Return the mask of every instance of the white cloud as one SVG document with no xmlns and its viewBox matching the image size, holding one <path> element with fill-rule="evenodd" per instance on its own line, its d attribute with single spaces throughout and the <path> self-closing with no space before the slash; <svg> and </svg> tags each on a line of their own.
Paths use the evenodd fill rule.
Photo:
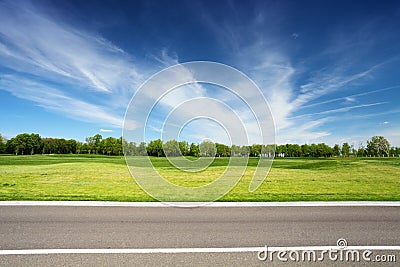
<svg viewBox="0 0 400 267">
<path fill-rule="evenodd" d="M 163 48 L 165 49 L 162 49 L 160 54 L 158 55 L 153 55 L 153 58 L 164 66 L 167 67 L 178 64 L 179 62 L 177 54 L 169 55 L 167 49 Z"/>
<path fill-rule="evenodd" d="M 347 104 L 360 102 L 357 97 L 390 90 L 399 87 L 394 86 L 332 99 L 314 102 L 321 98 L 325 99 L 331 95 L 336 94 L 351 85 L 361 85 L 370 79 L 373 73 L 384 65 L 386 61 L 367 67 L 360 68 L 355 62 L 344 60 L 346 51 L 338 51 L 338 56 L 328 64 L 311 73 L 305 83 L 299 85 L 299 76 L 303 81 L 307 71 L 307 65 L 298 64 L 294 66 L 290 57 L 278 44 L 280 39 L 273 34 L 252 38 L 251 44 L 238 41 L 231 47 L 237 47 L 240 52 L 234 51 L 234 62 L 244 70 L 260 87 L 269 103 L 275 121 L 277 133 L 277 142 L 284 142 L 288 140 L 296 140 L 301 143 L 319 139 L 322 141 L 332 134 L 327 130 L 319 130 L 324 126 L 331 123 L 335 118 L 328 120 L 320 120 L 321 116 L 325 117 L 359 108 L 367 108 L 378 105 L 384 104 L 384 102 L 374 103 L 362 103 L 348 107 L 343 107 L 325 110 L 322 104 L 332 103 L 338 100 Z M 305 108 L 319 106 L 316 112 L 308 114 L 302 114 Z M 313 58 L 308 58 L 309 61 L 318 60 L 321 55 L 316 54 Z M 249 38 L 245 27 L 239 32 Z M 316 120 L 319 124 L 313 124 Z M 231 30 L 237 29 L 232 26 Z M 231 43 L 236 40 L 230 39 Z"/>
<path fill-rule="evenodd" d="M 163 133 L 164 132 L 162 128 L 158 128 L 152 125 L 147 126 L 152 130 L 159 133 Z"/>
<path fill-rule="evenodd" d="M 110 129 L 100 129 L 100 132 L 103 133 L 111 133 L 114 131 Z"/>
<path fill-rule="evenodd" d="M 336 69 L 326 69 L 314 75 L 310 78 L 308 83 L 301 86 L 301 94 L 299 94 L 294 102 L 295 106 L 299 108 L 304 105 L 309 103 L 312 100 L 318 99 L 320 97 L 337 91 L 350 83 L 368 76 L 371 72 L 375 70 L 380 64 L 373 66 L 366 70 L 352 74 L 347 74 L 344 70 L 345 66 L 341 66 Z"/>
<path fill-rule="evenodd" d="M 374 106 L 386 104 L 386 102 L 368 103 L 319 111 L 307 114 L 302 114 L 302 109 L 308 107 L 339 101 L 350 103 L 358 102 L 357 97 L 371 94 L 393 89 L 399 86 L 390 87 L 333 99 L 324 101 L 317 103 L 312 103 L 317 99 L 328 96 L 341 90 L 352 83 L 361 82 L 369 77 L 371 73 L 384 64 L 384 63 L 377 64 L 362 71 L 349 74 L 349 71 L 340 68 L 334 69 L 323 69 L 318 73 L 313 74 L 307 83 L 298 87 L 295 82 L 298 74 L 298 69 L 292 66 L 289 59 L 282 53 L 269 49 L 262 44 L 252 46 L 246 50 L 247 52 L 237 59 L 248 70 L 250 75 L 260 87 L 268 100 L 275 121 L 277 134 L 277 143 L 285 143 L 290 141 L 299 143 L 310 142 L 322 142 L 329 139 L 332 133 L 327 130 L 320 130 L 325 124 L 333 122 L 336 117 L 330 117 L 337 113 L 343 113 L 354 109 L 367 108 Z M 321 115 L 326 118 L 320 119 Z"/>
<path fill-rule="evenodd" d="M 260 127 L 248 106 L 242 101 L 250 101 L 250 108 L 257 109 L 256 105 L 262 104 L 262 96 L 258 94 L 253 84 L 251 89 L 248 87 L 249 81 L 246 82 L 241 73 L 238 78 L 227 73 L 232 74 L 231 69 L 227 68 L 229 71 L 217 64 L 206 67 L 200 66 L 192 68 L 181 65 L 169 70 L 165 73 L 161 73 L 153 79 L 136 95 L 141 101 L 132 103 L 133 107 L 132 111 L 128 111 L 129 117 L 141 117 L 135 120 L 141 121 L 147 119 L 145 113 L 134 112 L 137 110 L 149 110 L 148 104 L 157 104 L 149 118 L 150 122 L 149 129 L 156 133 L 160 133 L 162 128 L 159 122 L 156 127 L 152 120 L 157 120 L 161 121 L 166 120 L 169 112 L 174 112 L 166 126 L 182 127 L 187 121 L 198 116 L 204 116 L 217 119 L 223 125 L 229 129 L 229 133 L 237 137 L 235 133 L 244 127 L 248 136 L 249 143 L 263 142 L 260 136 Z M 196 124 L 196 132 L 191 134 L 190 137 L 199 136 L 206 136 L 211 139 L 216 140 L 222 140 L 220 134 L 206 123 Z M 205 81 L 212 82 L 226 86 L 227 88 L 223 90 L 221 86 L 199 83 L 184 84 L 190 81 L 203 80 L 201 77 L 206 77 Z M 257 114 L 259 120 L 271 119 L 264 111 L 261 115 Z M 240 135 L 240 144 L 248 144 L 245 140 L 244 135 Z M 171 131 L 167 131 L 162 133 L 169 135 Z M 175 89 L 166 92 L 170 87 Z M 184 85 L 174 88 L 176 86 L 183 83 Z M 275 142 L 271 137 L 270 142 Z M 237 96 L 236 94 L 240 95 L 243 99 Z M 269 125 L 273 124 L 269 121 Z"/>
<path fill-rule="evenodd" d="M 376 103 L 364 104 L 360 105 L 350 106 L 334 109 L 317 112 L 314 113 L 304 114 L 297 116 L 292 117 L 292 119 L 294 119 L 304 117 L 308 117 L 316 115 L 324 115 L 336 113 L 347 112 L 354 109 L 369 107 L 380 105 L 387 104 L 387 102 L 378 102 Z"/>
<path fill-rule="evenodd" d="M 113 114 L 106 108 L 99 105 L 95 105 L 79 99 L 74 98 L 59 90 L 21 77 L 17 77 L 9 75 L 3 75 L 1 78 L 0 89 L 7 91 L 17 97 L 35 102 L 39 106 L 51 111 L 62 113 L 71 118 L 82 121 L 103 124 L 107 124 L 111 126 L 120 128 L 123 122 L 122 117 Z"/>
<path fill-rule="evenodd" d="M 395 85 L 397 86 L 392 86 L 366 92 L 360 93 L 342 97 L 335 98 L 318 102 L 316 103 L 302 105 L 302 108 L 308 108 L 326 104 L 340 101 L 340 102 L 349 100 L 354 99 L 361 96 L 366 96 L 368 95 L 381 93 L 386 91 L 396 89 L 400 87 L 400 85 Z"/>
<path fill-rule="evenodd" d="M 60 21 L 56 21 L 49 16 L 41 9 L 26 2 L 15 4 L 11 2 L 2 2 L 0 10 L 1 23 L 0 28 L 1 38 L 0 55 L 2 64 L 19 72 L 31 73 L 56 81 L 61 78 L 68 83 L 73 83 L 101 93 L 108 93 L 117 91 L 122 89 L 127 90 L 131 89 L 131 82 L 137 80 L 140 76 L 126 53 L 102 37 L 73 28 Z"/>
<path fill-rule="evenodd" d="M 71 26 L 48 15 L 46 11 L 28 2 L 14 3 L 10 1 L 0 2 L 0 58 L 2 66 L 23 74 L 3 75 L 0 81 L 0 89 L 5 90 L 20 98 L 27 99 L 46 109 L 61 113 L 78 120 L 98 123 L 105 127 L 121 127 L 123 122 L 121 109 L 126 107 L 135 89 L 153 72 L 146 69 L 133 61 L 133 57 L 103 37 Z M 233 52 L 233 62 L 259 85 L 270 105 L 277 131 L 278 143 L 292 140 L 301 143 L 328 137 L 331 132 L 319 130 L 329 120 L 322 118 L 315 119 L 315 115 L 331 116 L 358 108 L 365 108 L 382 104 L 383 102 L 338 108 L 301 115 L 303 109 L 337 101 L 359 102 L 357 97 L 400 87 L 398 86 L 316 102 L 320 99 L 338 91 L 354 82 L 363 80 L 384 63 L 356 72 L 351 71 L 353 64 L 331 64 L 338 67 L 323 68 L 312 74 L 306 82 L 301 85 L 295 84 L 297 75 L 301 70 L 293 64 L 290 58 L 278 45 L 272 32 L 281 17 L 277 11 L 269 14 L 258 13 L 254 20 L 248 23 L 248 27 L 225 24 L 221 26 L 204 13 L 206 21 L 215 32 L 220 44 L 230 48 Z M 230 94 L 211 95 L 202 85 L 193 84 L 169 92 L 160 99 L 157 90 L 147 90 L 143 96 L 143 105 L 160 100 L 165 112 L 190 99 L 198 97 L 215 97 L 229 103 L 233 103 Z M 182 67 L 173 78 L 169 76 L 153 85 L 174 86 L 180 81 L 195 80 L 192 73 Z M 179 63 L 179 56 L 164 49 L 152 59 L 165 67 Z M 253 124 L 251 114 L 237 105 L 234 109 L 252 132 L 256 132 L 257 125 Z M 125 121 L 125 128 L 131 130 L 143 127 L 128 117 Z M 200 129 L 202 136 L 213 135 L 212 130 Z M 271 27 L 264 30 L 266 20 L 270 20 Z M 216 109 L 215 113 L 222 113 L 223 109 Z M 300 35 L 293 33 L 292 37 L 296 39 Z M 184 110 L 190 115 L 191 109 Z M 153 131 L 161 131 L 156 126 Z M 339 54 L 343 51 L 335 51 Z"/>
<path fill-rule="evenodd" d="M 100 122 L 98 111 L 104 109 L 100 103 L 90 103 L 92 98 L 99 102 L 103 101 L 110 108 L 104 116 L 104 122 L 111 122 L 113 126 L 120 125 L 122 120 L 111 114 L 116 113 L 121 113 L 119 109 L 125 108 L 135 90 L 142 81 L 146 71 L 143 67 L 139 70 L 133 62 L 131 57 L 121 49 L 102 37 L 70 26 L 48 15 L 45 10 L 40 8 L 38 4 L 33 5 L 28 2 L 14 3 L 10 1 L 0 2 L 0 55 L 1 65 L 20 73 L 12 79 L 14 86 L 4 89 L 4 82 L 0 81 L 4 90 L 8 90 L 15 95 L 36 102 L 41 106 L 70 116 L 74 112 L 66 108 L 57 108 L 69 104 L 88 107 L 84 111 L 76 115 L 79 119 L 96 123 Z M 30 88 L 23 89 L 28 79 L 32 80 L 37 88 L 53 87 L 52 94 L 42 90 L 34 91 Z M 24 76 L 24 82 L 17 82 L 20 76 Z M 29 96 L 25 96 L 22 92 L 24 90 L 29 91 Z M 40 99 L 48 95 L 53 95 L 48 99 Z M 82 102 L 82 94 L 86 99 Z M 53 93 L 57 91 L 58 98 Z"/>
<path fill-rule="evenodd" d="M 353 97 L 345 97 L 345 101 L 350 102 L 356 102 L 356 99 Z"/>
</svg>

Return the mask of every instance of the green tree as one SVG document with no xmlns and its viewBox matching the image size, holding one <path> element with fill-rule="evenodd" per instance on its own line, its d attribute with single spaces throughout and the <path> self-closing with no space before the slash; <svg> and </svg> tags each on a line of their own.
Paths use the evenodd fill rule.
<svg viewBox="0 0 400 267">
<path fill-rule="evenodd" d="M 94 153 L 95 152 L 95 148 L 94 141 L 93 137 L 88 137 L 85 139 L 86 143 L 86 150 L 88 154 Z"/>
<path fill-rule="evenodd" d="M 333 149 L 324 143 L 321 143 L 317 145 L 317 156 L 320 157 L 331 157 L 333 154 Z"/>
<path fill-rule="evenodd" d="M 341 149 L 339 144 L 335 144 L 333 148 L 333 155 L 338 157 L 339 156 L 341 155 Z"/>
<path fill-rule="evenodd" d="M 190 151 L 189 150 L 189 146 L 188 142 L 184 141 L 180 141 L 179 144 L 179 148 L 182 155 L 187 156 L 188 156 Z"/>
<path fill-rule="evenodd" d="M 101 150 L 101 144 L 100 146 L 102 139 L 102 135 L 98 134 L 97 134 L 92 137 L 88 137 L 85 139 L 87 144 L 88 152 L 89 154 L 94 153 L 98 154 Z"/>
<path fill-rule="evenodd" d="M 102 135 L 98 134 L 97 134 L 93 136 L 93 141 L 95 153 L 98 154 L 98 152 L 99 152 L 101 148 L 100 146 L 102 139 Z"/>
<path fill-rule="evenodd" d="M 396 147 L 391 147 L 390 151 L 389 152 L 389 156 L 391 157 L 395 157 L 396 155 Z"/>
<path fill-rule="evenodd" d="M 231 153 L 231 149 L 226 145 L 217 143 L 215 144 L 216 148 L 216 155 L 219 157 L 229 157 Z"/>
<path fill-rule="evenodd" d="M 164 156 L 163 147 L 163 142 L 159 139 L 155 140 L 150 141 L 146 148 L 148 156 L 155 156 L 160 157 Z"/>
<path fill-rule="evenodd" d="M 176 157 L 182 155 L 181 152 L 180 148 L 180 144 L 178 141 L 174 140 L 169 140 L 163 144 L 163 150 L 165 155 L 167 156 Z"/>
<path fill-rule="evenodd" d="M 99 145 L 98 146 L 97 153 L 99 152 L 104 155 L 112 155 L 113 153 L 114 147 L 116 140 L 116 139 L 112 137 L 107 137 L 109 138 L 102 139 Z"/>
<path fill-rule="evenodd" d="M 286 155 L 284 156 L 289 157 L 293 157 L 294 153 L 293 149 L 293 145 L 291 144 L 287 144 L 285 145 L 286 149 Z"/>
<path fill-rule="evenodd" d="M 310 147 L 310 153 L 311 157 L 318 157 L 318 148 L 316 144 L 311 144 Z"/>
<path fill-rule="evenodd" d="M 268 144 L 270 145 L 262 145 L 261 154 L 262 157 L 273 157 L 273 156 L 275 152 L 276 146 L 274 145 Z M 294 149 L 294 153 L 299 155 L 296 156 L 301 156 L 301 147 L 299 145 L 295 145 Z"/>
<path fill-rule="evenodd" d="M 210 141 L 204 141 L 199 144 L 200 156 L 210 157 L 214 157 L 216 154 L 216 147 L 214 143 Z"/>
<path fill-rule="evenodd" d="M 70 140 L 66 140 L 66 153 L 73 154 L 75 154 L 77 149 L 77 145 L 78 143 L 77 141 L 73 139 L 68 139 Z"/>
<path fill-rule="evenodd" d="M 13 153 L 17 155 L 20 154 L 24 155 L 40 153 L 42 152 L 42 148 L 43 144 L 42 139 L 39 134 L 32 134 L 24 133 L 18 135 L 7 142 L 7 147 L 9 151 L 9 152 Z"/>
<path fill-rule="evenodd" d="M 42 153 L 45 154 L 52 154 L 56 153 L 56 144 L 55 139 L 51 138 L 43 138 L 42 140 L 43 144 Z"/>
<path fill-rule="evenodd" d="M 244 156 L 249 156 L 250 154 L 250 147 L 248 146 L 242 146 L 241 149 L 241 155 Z"/>
<path fill-rule="evenodd" d="M 76 141 L 76 153 L 78 154 L 82 153 L 84 149 L 83 148 L 83 143 L 78 141 Z"/>
<path fill-rule="evenodd" d="M 141 142 L 138 147 L 137 150 L 136 155 L 141 156 L 145 156 L 147 155 L 146 144 L 145 142 Z"/>
<path fill-rule="evenodd" d="M 286 145 L 278 145 L 277 147 L 276 145 L 276 150 L 275 152 L 278 157 L 283 157 L 287 156 L 287 149 Z M 250 156 L 253 156 L 252 152 L 251 154 L 250 152 Z"/>
<path fill-rule="evenodd" d="M 353 146 L 355 145 L 351 145 L 351 154 L 356 157 L 358 156 L 358 150 Z"/>
<path fill-rule="evenodd" d="M 308 144 L 304 144 L 301 146 L 302 152 L 302 156 L 305 157 L 309 157 L 311 153 L 310 146 Z"/>
<path fill-rule="evenodd" d="M 67 142 L 66 140 L 61 138 L 62 139 L 55 139 L 56 144 L 58 151 L 56 151 L 56 153 L 61 154 L 66 154 L 67 152 Z"/>
<path fill-rule="evenodd" d="M 189 154 L 190 156 L 199 157 L 200 155 L 199 146 L 197 144 L 193 143 L 191 143 L 190 146 L 189 150 Z"/>
<path fill-rule="evenodd" d="M 241 147 L 233 144 L 231 147 L 231 150 L 232 156 L 242 156 L 241 151 Z"/>
<path fill-rule="evenodd" d="M 6 144 L 7 140 L 0 134 L 0 154 L 2 154 L 6 153 Z"/>
<path fill-rule="evenodd" d="M 342 150 L 341 152 L 343 157 L 348 157 L 350 154 L 350 146 L 346 141 L 345 144 L 344 142 L 342 146 Z"/>
<path fill-rule="evenodd" d="M 382 136 L 374 136 L 369 140 L 367 142 L 367 150 L 369 155 L 372 156 L 389 156 L 390 144 L 387 139 L 386 139 Z"/>
<path fill-rule="evenodd" d="M 250 156 L 255 157 L 259 157 L 261 153 L 261 145 L 259 144 L 253 144 L 250 148 Z"/>
<path fill-rule="evenodd" d="M 290 157 L 300 157 L 302 153 L 301 147 L 297 144 L 292 144 L 294 145 L 289 145 L 288 151 L 290 155 Z"/>
<path fill-rule="evenodd" d="M 364 147 L 363 142 L 359 142 L 357 153 L 357 157 L 363 157 L 367 156 L 367 152 L 365 146 Z"/>
<path fill-rule="evenodd" d="M 123 154 L 122 139 L 123 139 L 122 136 L 119 138 L 118 138 L 116 143 L 115 144 L 113 152 L 114 152 L 114 155 L 119 155 L 119 156 Z"/>
<path fill-rule="evenodd" d="M 100 152 L 104 155 L 110 155 L 108 156 L 115 155 L 121 155 L 122 153 L 122 137 L 117 139 L 113 137 L 109 137 L 107 138 L 102 140 L 99 145 L 99 152 Z"/>
<path fill-rule="evenodd" d="M 125 140 L 123 140 L 123 144 L 124 150 L 125 155 L 130 156 L 137 155 L 137 148 L 138 150 L 136 143 L 134 142 L 129 142 L 129 143 Z"/>
</svg>

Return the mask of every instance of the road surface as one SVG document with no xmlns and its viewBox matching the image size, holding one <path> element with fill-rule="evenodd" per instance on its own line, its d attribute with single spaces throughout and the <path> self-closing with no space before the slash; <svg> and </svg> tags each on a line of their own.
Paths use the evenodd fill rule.
<svg viewBox="0 0 400 267">
<path fill-rule="evenodd" d="M 297 266 L 302 263 L 273 261 L 259 261 L 257 252 L 253 251 L 224 252 L 223 248 L 286 247 L 317 246 L 336 246 L 337 239 L 345 239 L 348 246 L 400 246 L 400 207 L 361 206 L 305 207 L 214 207 L 181 208 L 175 207 L 82 207 L 60 206 L 0 206 L 0 251 L 26 251 L 25 255 L 0 255 L 0 266 L 162 266 Z M 213 248 L 222 252 L 206 252 L 162 253 L 156 249 L 174 249 Z M 354 263 L 324 260 L 322 264 L 309 262 L 305 265 L 314 266 L 353 266 Z M 71 253 L 33 255 L 25 250 L 46 250 L 51 251 L 55 249 L 70 249 Z M 118 249 L 149 249 L 147 253 L 112 253 Z M 395 266 L 395 263 L 361 263 L 356 264 L 362 266 Z M 395 255 L 398 264 L 400 255 L 398 251 L 373 251 L 377 253 Z M 108 249 L 101 253 L 80 253 L 86 249 Z"/>
</svg>

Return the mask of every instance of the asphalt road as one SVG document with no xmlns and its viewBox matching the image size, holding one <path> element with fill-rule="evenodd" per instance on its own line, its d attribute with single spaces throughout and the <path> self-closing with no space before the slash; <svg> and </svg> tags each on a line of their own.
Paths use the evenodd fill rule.
<svg viewBox="0 0 400 267">
<path fill-rule="evenodd" d="M 155 207 L 61 207 L 39 206 L 0 206 L 0 250 L 49 249 L 70 249 L 177 248 L 223 248 L 295 246 L 318 246 L 335 245 L 338 239 L 345 238 L 349 246 L 400 246 L 400 207 L 203 207 L 199 208 Z M 63 254 L 41 255 L 0 255 L 0 266 L 277 266 L 299 266 L 305 263 L 259 261 L 256 252 L 239 252 L 234 253 L 122 254 Z M 323 266 L 353 266 L 353 263 L 323 261 Z M 372 264 L 359 262 L 356 266 L 395 266 L 395 263 Z M 400 255 L 398 250 L 389 254 L 396 254 L 399 263 Z M 314 266 L 310 262 L 306 266 Z M 314 263 L 316 267 L 322 263 Z"/>
</svg>

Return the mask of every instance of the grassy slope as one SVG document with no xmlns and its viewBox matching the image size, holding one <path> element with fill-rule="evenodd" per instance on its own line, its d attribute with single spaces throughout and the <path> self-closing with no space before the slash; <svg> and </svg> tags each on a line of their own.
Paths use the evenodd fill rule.
<svg viewBox="0 0 400 267">
<path fill-rule="evenodd" d="M 400 159 L 384 159 L 358 159 L 354 160 L 330 159 L 276 159 L 269 175 L 259 189 L 252 193 L 246 191 L 257 163 L 257 159 L 251 159 L 244 177 L 230 193 L 223 197 L 220 201 L 304 201 L 333 200 L 400 200 Z M 97 200 L 120 201 L 155 201 L 141 190 L 130 175 L 123 157 L 60 155 L 48 156 L 37 155 L 33 156 L 0 156 L 0 200 Z M 153 158 L 152 160 L 157 169 L 172 182 L 189 186 L 197 186 L 207 183 L 223 171 L 229 159 L 216 159 L 208 170 L 190 175 L 181 173 L 172 167 L 165 158 Z"/>
</svg>

